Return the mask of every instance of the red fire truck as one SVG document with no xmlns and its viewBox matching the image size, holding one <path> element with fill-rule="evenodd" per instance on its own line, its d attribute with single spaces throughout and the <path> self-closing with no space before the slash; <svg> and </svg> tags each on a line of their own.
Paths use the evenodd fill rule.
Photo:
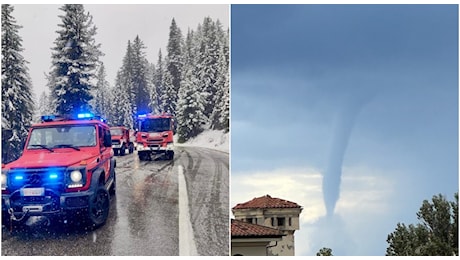
<svg viewBox="0 0 460 260">
<path fill-rule="evenodd" d="M 115 170 L 116 164 L 113 152 L 109 127 L 104 120 L 89 113 L 83 113 L 78 115 L 60 116 L 53 115 L 41 117 L 42 122 L 31 126 L 22 155 L 17 160 L 2 166 L 1 186 L 2 194 L 2 222 L 15 223 L 25 222 L 29 216 L 43 216 L 53 219 L 58 218 L 84 220 L 92 226 L 97 227 L 105 223 L 109 213 L 109 204 L 110 194 L 115 195 L 116 179 Z"/>
<path fill-rule="evenodd" d="M 175 128 L 176 124 L 174 118 L 171 114 L 164 113 L 160 114 L 145 114 L 137 116 L 138 123 L 138 127 L 136 135 L 136 149 L 140 160 L 151 160 L 153 154 L 156 157 L 163 156 L 168 160 L 173 160 L 174 156 L 174 142 L 173 137 L 175 133 Z"/>
<path fill-rule="evenodd" d="M 134 149 L 134 144 L 135 138 L 131 131 L 126 127 L 122 126 L 114 126 L 110 128 L 111 135 L 112 139 L 112 146 L 115 155 L 121 155 L 121 156 L 125 155 L 126 149 L 128 149 L 129 154 L 133 153 Z"/>
</svg>

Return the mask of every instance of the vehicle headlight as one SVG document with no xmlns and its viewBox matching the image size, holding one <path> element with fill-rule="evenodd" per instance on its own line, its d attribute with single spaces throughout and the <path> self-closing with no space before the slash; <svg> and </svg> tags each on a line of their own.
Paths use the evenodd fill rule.
<svg viewBox="0 0 460 260">
<path fill-rule="evenodd" d="M 77 183 L 81 181 L 82 179 L 82 175 L 81 171 L 77 170 L 73 170 L 70 174 L 70 180 L 71 178 L 72 182 Z"/>
</svg>

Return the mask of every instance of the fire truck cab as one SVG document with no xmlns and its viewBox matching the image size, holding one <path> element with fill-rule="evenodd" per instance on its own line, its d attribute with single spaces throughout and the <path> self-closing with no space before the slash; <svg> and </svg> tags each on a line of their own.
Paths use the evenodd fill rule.
<svg viewBox="0 0 460 260">
<path fill-rule="evenodd" d="M 31 126 L 21 158 L 2 166 L 1 180 L 2 200 L 2 223 L 7 222 L 11 224 L 24 222 L 31 216 L 41 216 L 51 218 L 82 220 L 93 227 L 99 227 L 106 222 L 109 212 L 110 195 L 115 195 L 116 179 L 115 170 L 116 164 L 112 147 L 110 130 L 104 120 L 89 113 L 61 116 L 53 115 L 41 117 L 42 122 Z"/>
<path fill-rule="evenodd" d="M 110 129 L 112 140 L 112 146 L 115 155 L 121 155 L 121 156 L 125 155 L 126 149 L 128 149 L 129 154 L 133 153 L 134 149 L 134 140 L 135 138 L 131 131 L 126 127 L 122 126 L 111 126 Z"/>
<path fill-rule="evenodd" d="M 159 156 L 164 156 L 168 160 L 173 160 L 174 156 L 174 143 L 173 139 L 175 132 L 175 128 L 176 124 L 173 116 L 169 114 L 164 113 L 162 114 L 146 114 L 137 116 L 138 126 L 136 137 L 136 149 L 140 160 L 152 160 L 152 155 Z"/>
</svg>

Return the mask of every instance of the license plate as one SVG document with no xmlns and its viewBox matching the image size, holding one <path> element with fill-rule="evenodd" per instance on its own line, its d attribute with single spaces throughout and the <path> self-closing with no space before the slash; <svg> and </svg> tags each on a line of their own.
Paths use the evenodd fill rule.
<svg viewBox="0 0 460 260">
<path fill-rule="evenodd" d="M 42 187 L 38 187 L 40 188 L 23 188 L 22 191 L 22 196 L 43 196 L 44 194 L 44 188 Z"/>
<path fill-rule="evenodd" d="M 35 205 L 37 206 L 24 206 L 23 208 L 23 212 L 42 212 L 43 210 L 43 206 L 39 205 Z"/>
</svg>

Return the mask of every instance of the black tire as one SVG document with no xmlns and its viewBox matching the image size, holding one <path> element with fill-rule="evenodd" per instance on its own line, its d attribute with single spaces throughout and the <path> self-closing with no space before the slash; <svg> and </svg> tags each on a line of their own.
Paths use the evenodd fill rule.
<svg viewBox="0 0 460 260">
<path fill-rule="evenodd" d="M 129 154 L 132 154 L 134 151 L 134 145 L 131 143 L 129 146 Z"/>
<path fill-rule="evenodd" d="M 143 153 L 138 153 L 138 157 L 140 161 L 143 161 L 145 157 Z"/>
<path fill-rule="evenodd" d="M 119 152 L 119 149 L 113 149 L 114 151 L 114 155 L 117 156 Z"/>
<path fill-rule="evenodd" d="M 125 143 L 123 146 L 122 144 L 122 147 L 120 149 L 120 155 L 123 156 L 125 155 L 126 147 Z"/>
<path fill-rule="evenodd" d="M 173 160 L 174 156 L 174 151 L 167 151 L 166 155 L 167 154 L 166 158 L 167 156 L 167 160 Z"/>
<path fill-rule="evenodd" d="M 97 189 L 94 194 L 90 197 L 89 201 L 88 214 L 88 220 L 91 225 L 96 228 L 102 226 L 106 221 L 108 217 L 110 205 L 110 196 L 108 192 L 102 184 Z"/>
<path fill-rule="evenodd" d="M 150 154 L 147 152 L 139 152 L 138 155 L 139 156 L 139 160 L 143 161 L 147 161 L 150 160 Z"/>
<path fill-rule="evenodd" d="M 116 193 L 116 175 L 114 171 L 113 174 L 113 182 L 109 190 L 109 194 L 112 196 L 114 196 Z"/>
</svg>

